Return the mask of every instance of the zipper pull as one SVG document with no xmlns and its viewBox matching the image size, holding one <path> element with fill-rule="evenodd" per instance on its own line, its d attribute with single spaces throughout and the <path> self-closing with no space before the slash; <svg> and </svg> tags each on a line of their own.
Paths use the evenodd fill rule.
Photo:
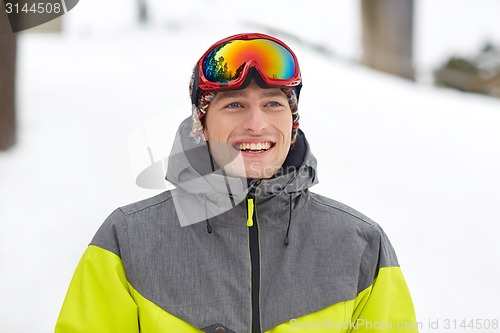
<svg viewBox="0 0 500 333">
<path fill-rule="evenodd" d="M 254 204 L 254 200 L 253 198 L 249 198 L 248 200 L 247 198 L 247 214 L 248 218 L 247 221 L 247 225 L 248 227 L 252 227 L 253 226 L 253 222 Z"/>
<path fill-rule="evenodd" d="M 254 205 L 255 191 L 258 186 L 259 186 L 260 182 L 259 180 L 252 180 L 248 182 L 249 187 L 249 191 L 247 197 L 247 226 L 252 228 L 253 224 Z"/>
</svg>

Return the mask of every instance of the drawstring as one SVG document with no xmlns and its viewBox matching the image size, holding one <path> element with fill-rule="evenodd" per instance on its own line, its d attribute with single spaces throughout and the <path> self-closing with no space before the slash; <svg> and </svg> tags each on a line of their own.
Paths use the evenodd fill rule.
<svg viewBox="0 0 500 333">
<path fill-rule="evenodd" d="M 206 222 L 207 230 L 208 234 L 212 234 L 213 230 L 212 232 L 212 228 L 209 222 L 209 220 L 207 217 Z"/>
<path fill-rule="evenodd" d="M 292 211 L 292 196 L 290 193 L 289 200 L 289 216 L 288 225 L 285 238 L 284 240 L 284 244 L 286 247 L 289 243 L 289 232 L 291 223 Z"/>
<path fill-rule="evenodd" d="M 209 219 L 207 215 L 206 199 L 205 197 L 204 204 L 205 214 L 206 218 L 205 220 L 207 228 L 207 230 L 208 234 L 212 234 L 213 231 L 211 226 L 209 222 Z"/>
<path fill-rule="evenodd" d="M 231 190 L 226 173 L 224 169 L 222 167 L 221 170 L 225 181 L 226 189 L 230 199 L 232 207 L 234 208 L 236 206 L 234 200 Z"/>
<path fill-rule="evenodd" d="M 234 200 L 229 183 L 227 177 L 227 176 L 223 168 L 221 168 L 222 173 L 225 181 L 226 189 L 230 199 L 232 207 L 234 208 L 236 206 Z M 211 165 L 212 172 L 215 172 L 215 164 L 213 158 L 211 153 L 210 155 L 210 144 L 207 140 L 207 145 L 209 152 L 210 165 Z M 208 234 L 212 234 L 213 230 L 210 224 L 209 219 L 210 218 L 206 217 L 205 222 L 206 222 L 207 230 Z M 206 198 L 205 197 L 204 205 L 205 211 L 205 215 L 207 216 Z"/>
</svg>

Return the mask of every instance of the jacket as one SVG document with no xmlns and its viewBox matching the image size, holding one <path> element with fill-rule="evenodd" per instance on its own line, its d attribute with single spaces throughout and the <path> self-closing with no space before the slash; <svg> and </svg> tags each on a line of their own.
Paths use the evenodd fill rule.
<svg viewBox="0 0 500 333">
<path fill-rule="evenodd" d="M 110 332 L 128 333 L 263 332 L 274 333 L 297 332 L 418 332 L 412 301 L 395 253 L 385 233 L 379 225 L 350 207 L 312 192 L 308 189 L 317 182 L 316 161 L 302 131 L 290 152 L 287 161 L 299 158 L 298 167 L 278 174 L 274 178 L 249 181 L 228 177 L 211 162 L 207 147 L 192 144 L 188 139 L 190 124 L 188 119 L 180 125 L 168 163 L 167 179 L 177 188 L 145 200 L 116 209 L 103 223 L 80 260 L 71 282 L 56 325 L 55 333 Z"/>
</svg>

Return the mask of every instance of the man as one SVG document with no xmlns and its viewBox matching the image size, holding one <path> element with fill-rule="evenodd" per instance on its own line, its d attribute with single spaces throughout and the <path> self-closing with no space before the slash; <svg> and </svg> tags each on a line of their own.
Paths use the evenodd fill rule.
<svg viewBox="0 0 500 333">
<path fill-rule="evenodd" d="M 195 67 L 190 86 L 194 114 L 180 125 L 168 163 L 167 179 L 177 188 L 149 199 L 120 208 L 111 214 L 96 234 L 77 267 L 56 326 L 56 333 L 85 332 L 173 332 L 178 333 L 203 332 L 318 332 L 417 331 L 412 302 L 393 249 L 381 228 L 360 213 L 342 204 L 309 191 L 309 187 L 317 183 L 316 162 L 304 134 L 299 128 L 297 104 L 302 83 L 297 59 L 291 49 L 278 39 L 262 34 L 240 34 L 219 41 L 202 56 Z"/>
</svg>

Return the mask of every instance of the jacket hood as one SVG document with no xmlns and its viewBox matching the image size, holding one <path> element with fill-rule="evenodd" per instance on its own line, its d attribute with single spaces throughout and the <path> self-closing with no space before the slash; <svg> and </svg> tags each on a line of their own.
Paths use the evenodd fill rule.
<svg viewBox="0 0 500 333">
<path fill-rule="evenodd" d="M 316 175 L 317 165 L 316 159 L 313 155 L 303 132 L 300 129 L 296 141 L 292 146 L 286 159 L 280 171 L 269 179 L 253 180 L 240 177 L 228 176 L 215 162 L 210 155 L 208 146 L 206 142 L 195 143 L 189 136 L 192 122 L 191 118 L 187 118 L 179 126 L 168 161 L 168 165 L 166 179 L 176 187 L 172 192 L 172 196 L 181 225 L 184 226 L 200 222 L 221 214 L 241 203 L 247 196 L 251 187 L 255 187 L 255 197 L 262 202 L 280 194 L 288 195 L 306 190 L 318 182 Z M 239 154 L 235 159 L 242 158 Z"/>
</svg>

